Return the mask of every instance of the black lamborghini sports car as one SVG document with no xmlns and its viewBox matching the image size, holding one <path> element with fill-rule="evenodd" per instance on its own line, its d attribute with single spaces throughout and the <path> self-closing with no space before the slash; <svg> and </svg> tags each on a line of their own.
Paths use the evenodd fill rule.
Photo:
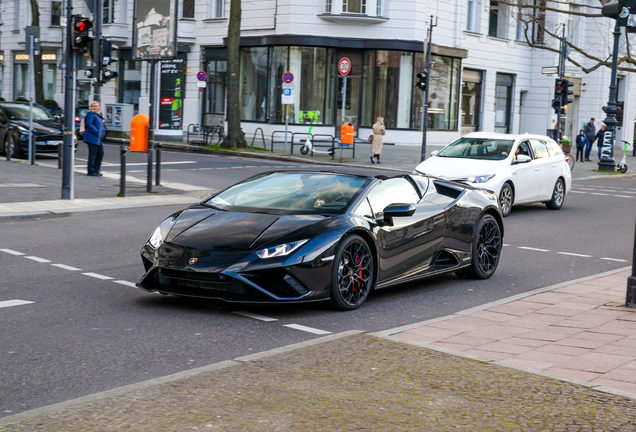
<svg viewBox="0 0 636 432">
<path fill-rule="evenodd" d="M 201 202 L 168 217 L 157 227 L 140 252 L 146 272 L 137 285 L 146 291 L 247 303 L 290 303 L 330 299 L 336 309 L 351 310 L 360 306 L 372 290 L 449 272 L 465 277 L 485 279 L 493 275 L 498 265 L 503 240 L 503 221 L 497 198 L 493 193 L 463 184 L 420 175 L 405 175 L 393 178 L 360 176 L 332 172 L 289 171 L 264 173 L 243 181 Z"/>
</svg>

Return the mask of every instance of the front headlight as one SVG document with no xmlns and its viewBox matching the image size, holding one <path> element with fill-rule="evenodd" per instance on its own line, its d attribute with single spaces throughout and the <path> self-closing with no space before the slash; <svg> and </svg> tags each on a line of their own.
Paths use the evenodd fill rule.
<svg viewBox="0 0 636 432">
<path fill-rule="evenodd" d="M 161 226 L 158 226 L 148 240 L 148 242 L 154 249 L 158 249 L 163 243 L 163 240 L 161 232 Z"/>
<path fill-rule="evenodd" d="M 298 241 L 280 245 L 273 247 L 260 250 L 256 252 L 257 256 L 262 259 L 269 258 L 284 256 L 289 254 L 297 249 L 308 241 L 308 239 Z"/>
<path fill-rule="evenodd" d="M 494 178 L 496 174 L 492 174 L 490 175 L 472 176 L 467 178 L 467 181 L 473 183 L 485 183 L 489 181 L 490 179 Z"/>
</svg>

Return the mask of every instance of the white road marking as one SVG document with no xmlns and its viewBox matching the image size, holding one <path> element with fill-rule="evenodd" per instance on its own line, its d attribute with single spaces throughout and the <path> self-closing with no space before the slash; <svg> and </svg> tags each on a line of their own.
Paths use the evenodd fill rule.
<svg viewBox="0 0 636 432">
<path fill-rule="evenodd" d="M 0 251 L 13 255 L 20 256 L 26 255 L 23 253 L 19 252 L 9 249 L 0 249 Z"/>
<path fill-rule="evenodd" d="M 86 273 L 82 273 L 83 275 L 99 279 L 104 280 L 110 280 L 114 278 L 107 276 L 90 272 Z"/>
<path fill-rule="evenodd" d="M 311 333 L 320 335 L 329 334 L 332 332 L 317 329 L 300 325 L 296 324 L 288 324 L 283 326 L 294 329 Z"/>
<path fill-rule="evenodd" d="M 136 288 L 136 284 L 135 283 L 123 280 L 115 280 L 112 282 L 119 284 L 127 286 Z"/>
<path fill-rule="evenodd" d="M 571 189 L 570 193 L 587 194 L 588 194 L 588 192 L 584 192 L 572 190 Z"/>
<path fill-rule="evenodd" d="M 41 263 L 50 263 L 51 261 L 46 259 L 34 256 L 25 256 L 24 258 L 35 261 Z"/>
<path fill-rule="evenodd" d="M 269 322 L 278 321 L 278 319 L 268 317 L 260 315 L 242 311 L 233 311 L 232 313 L 246 317 L 266 322 Z"/>
<path fill-rule="evenodd" d="M 550 252 L 550 250 L 536 248 L 520 246 L 520 247 L 517 248 L 521 249 L 534 251 L 545 252 Z"/>
<path fill-rule="evenodd" d="M 52 266 L 60 268 L 71 271 L 81 271 L 81 269 L 74 267 L 62 264 L 51 264 Z"/>
<path fill-rule="evenodd" d="M 558 254 L 572 256 L 580 257 L 584 257 L 589 258 L 593 256 L 591 255 L 580 254 L 565 252 L 557 252 Z"/>
<path fill-rule="evenodd" d="M 506 247 L 511 246 L 510 244 L 503 244 L 502 246 Z"/>
<path fill-rule="evenodd" d="M 35 303 L 31 301 L 17 300 L 11 300 L 7 301 L 0 301 L 0 308 L 10 307 L 15 306 L 24 305 L 33 303 Z"/>
<path fill-rule="evenodd" d="M 589 193 L 592 195 L 605 196 L 609 196 L 609 194 L 603 193 Z"/>
<path fill-rule="evenodd" d="M 173 162 L 161 162 L 161 166 L 165 165 L 184 164 L 195 164 L 200 162 L 194 161 L 175 161 Z M 128 163 L 127 166 L 146 166 L 148 162 L 143 162 L 145 163 Z M 156 165 L 156 164 L 157 163 L 153 164 Z"/>
<path fill-rule="evenodd" d="M 614 197 L 629 198 L 633 198 L 633 196 L 621 195 L 613 195 Z"/>
<path fill-rule="evenodd" d="M 618 262 L 627 262 L 627 260 L 623 259 L 617 259 L 605 257 L 601 258 L 601 260 L 604 260 Z"/>
</svg>

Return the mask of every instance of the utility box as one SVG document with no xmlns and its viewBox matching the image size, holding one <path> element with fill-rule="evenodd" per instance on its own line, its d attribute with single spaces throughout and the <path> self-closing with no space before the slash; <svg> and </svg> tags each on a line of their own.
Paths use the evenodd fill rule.
<svg viewBox="0 0 636 432">
<path fill-rule="evenodd" d="M 105 114 L 104 119 L 107 130 L 121 132 L 129 132 L 130 130 L 131 121 L 134 115 L 134 105 L 130 104 L 109 104 L 105 104 Z"/>
<path fill-rule="evenodd" d="M 354 127 L 352 123 L 348 122 L 342 125 L 341 130 L 341 144 L 346 145 L 350 145 L 354 143 Z"/>
<path fill-rule="evenodd" d="M 130 152 L 142 152 L 147 153 L 148 149 L 149 116 L 144 114 L 137 114 L 132 119 L 130 123 Z"/>
</svg>

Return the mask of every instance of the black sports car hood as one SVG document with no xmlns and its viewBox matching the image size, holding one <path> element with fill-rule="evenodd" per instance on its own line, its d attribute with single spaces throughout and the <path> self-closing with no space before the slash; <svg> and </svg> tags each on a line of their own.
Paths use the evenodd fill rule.
<svg viewBox="0 0 636 432">
<path fill-rule="evenodd" d="M 215 251 L 237 251 L 258 250 L 277 238 L 327 219 L 321 215 L 277 215 L 257 213 L 248 213 L 221 211 L 200 206 L 195 206 L 185 211 L 178 217 L 166 239 L 166 241 L 188 248 Z"/>
</svg>

